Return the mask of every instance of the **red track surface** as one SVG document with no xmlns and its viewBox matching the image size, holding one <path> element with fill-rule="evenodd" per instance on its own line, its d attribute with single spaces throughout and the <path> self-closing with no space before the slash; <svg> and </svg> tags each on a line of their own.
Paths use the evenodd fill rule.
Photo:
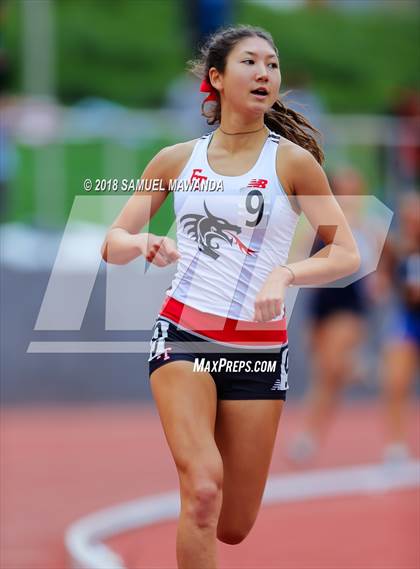
<svg viewBox="0 0 420 569">
<path fill-rule="evenodd" d="M 2 419 L 1 512 L 1 569 L 63 569 L 67 566 L 62 537 L 69 524 L 83 516 L 104 507 L 177 488 L 177 476 L 154 408 L 135 406 L 100 406 L 102 407 L 24 408 L 3 410 Z M 420 565 L 418 539 L 420 532 L 420 500 L 418 491 L 407 490 L 380 494 L 322 499 L 264 507 L 250 536 L 239 546 L 220 545 L 220 557 L 223 569 L 418 569 Z M 320 455 L 310 468 L 319 468 L 377 462 L 381 457 L 384 434 L 378 406 L 359 404 L 344 407 L 337 417 L 330 435 Z M 113 538 L 112 545 L 122 555 L 130 569 L 175 568 L 175 523 L 166 523 Z M 301 409 L 288 403 L 282 418 L 271 470 L 275 474 L 294 470 L 284 459 L 284 444 L 300 423 Z M 413 454 L 419 456 L 419 407 L 413 407 L 410 416 L 410 443 Z"/>
</svg>

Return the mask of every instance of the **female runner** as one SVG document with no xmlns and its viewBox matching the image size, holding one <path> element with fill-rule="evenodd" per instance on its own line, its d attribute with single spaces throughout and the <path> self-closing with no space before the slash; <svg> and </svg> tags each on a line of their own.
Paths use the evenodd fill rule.
<svg viewBox="0 0 420 569">
<path fill-rule="evenodd" d="M 319 288 L 311 291 L 308 326 L 310 355 L 313 372 L 306 395 L 306 403 L 302 429 L 293 441 L 289 449 L 289 458 L 294 462 L 302 464 L 314 458 L 332 425 L 334 415 L 340 403 L 340 397 L 346 386 L 362 378 L 361 355 L 358 353 L 366 340 L 369 297 L 369 289 L 365 279 L 356 281 L 342 288 Z M 350 221 L 354 236 L 365 259 L 370 259 L 375 252 L 375 238 L 374 227 L 370 224 L 368 233 L 363 220 L 359 204 L 354 201 L 344 206 L 347 220 Z M 346 167 L 334 171 L 330 177 L 330 185 L 335 196 L 362 196 L 365 192 L 365 182 L 359 171 Z M 321 245 L 315 240 L 314 248 L 318 249 Z"/>
<path fill-rule="evenodd" d="M 383 384 L 383 397 L 386 431 L 386 444 L 384 454 L 385 462 L 391 464 L 401 462 L 410 458 L 410 452 L 407 440 L 410 395 L 412 386 L 419 369 L 420 339 L 420 206 L 420 196 L 414 192 L 407 192 L 399 198 L 398 217 L 399 224 L 397 234 L 389 238 L 376 275 L 382 294 L 395 301 L 393 313 L 386 327 L 386 336 L 382 350 L 380 367 Z"/>
<path fill-rule="evenodd" d="M 208 92 L 206 112 L 209 124 L 219 124 L 218 129 L 207 136 L 163 149 L 153 158 L 142 175 L 144 179 L 158 179 L 166 189 L 174 178 L 204 187 L 210 179 L 223 182 L 223 192 L 173 192 L 177 227 L 177 244 L 169 238 L 140 232 L 162 203 L 169 192 L 154 192 L 148 201 L 138 191 L 129 200 L 107 234 L 101 254 L 108 263 L 125 264 L 142 254 L 159 267 L 178 261 L 176 274 L 155 324 L 149 361 L 151 388 L 179 477 L 181 505 L 177 534 L 177 567 L 184 569 L 216 568 L 216 538 L 231 545 L 243 541 L 256 521 L 267 477 L 276 434 L 287 388 L 288 357 L 284 310 L 286 286 L 323 284 L 357 271 L 360 261 L 358 250 L 343 214 L 333 196 L 321 166 L 323 155 L 313 136 L 314 130 L 302 116 L 285 107 L 279 99 L 280 77 L 278 53 L 270 34 L 259 28 L 240 26 L 221 30 L 210 38 L 193 70 L 204 79 L 200 90 Z M 327 245 L 312 257 L 286 266 L 290 243 L 301 210 Z M 197 371 L 196 362 L 205 357 L 204 366 Z"/>
</svg>

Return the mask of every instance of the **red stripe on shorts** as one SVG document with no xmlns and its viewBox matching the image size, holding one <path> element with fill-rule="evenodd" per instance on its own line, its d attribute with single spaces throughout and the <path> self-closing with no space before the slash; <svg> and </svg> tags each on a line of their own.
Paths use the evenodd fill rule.
<svg viewBox="0 0 420 569">
<path fill-rule="evenodd" d="M 255 346 L 277 346 L 287 342 L 286 317 L 280 320 L 265 322 L 244 321 L 224 317 L 200 311 L 168 296 L 161 307 L 160 316 L 164 317 L 186 330 L 216 341 L 232 344 Z"/>
</svg>

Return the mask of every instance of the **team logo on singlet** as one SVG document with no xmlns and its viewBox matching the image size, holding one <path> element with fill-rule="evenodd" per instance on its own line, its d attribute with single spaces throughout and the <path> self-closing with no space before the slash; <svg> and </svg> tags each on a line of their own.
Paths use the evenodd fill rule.
<svg viewBox="0 0 420 569">
<path fill-rule="evenodd" d="M 204 208 L 206 215 L 194 214 L 186 214 L 180 219 L 180 223 L 183 224 L 183 230 L 198 243 L 199 250 L 216 260 L 220 255 L 217 251 L 220 247 L 220 241 L 228 242 L 231 246 L 236 246 L 244 253 L 248 255 L 253 255 L 256 251 L 245 246 L 235 234 L 241 234 L 241 228 L 225 219 L 214 215 L 209 210 L 204 200 Z"/>
<path fill-rule="evenodd" d="M 200 174 L 202 173 L 202 169 L 200 168 L 194 168 L 193 171 L 189 181 L 191 184 L 193 181 L 194 180 L 198 180 L 200 184 L 201 183 L 208 180 L 208 177 L 204 175 Z"/>
</svg>

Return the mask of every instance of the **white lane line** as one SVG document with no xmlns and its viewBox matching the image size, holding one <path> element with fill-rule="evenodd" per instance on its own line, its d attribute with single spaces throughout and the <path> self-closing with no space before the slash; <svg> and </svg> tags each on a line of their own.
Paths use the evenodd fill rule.
<svg viewBox="0 0 420 569">
<path fill-rule="evenodd" d="M 413 461 L 392 465 L 379 464 L 375 465 L 364 465 L 333 469 L 313 470 L 304 472 L 278 476 L 269 478 L 262 503 L 298 501 L 308 499 L 313 499 L 332 496 L 339 496 L 360 493 L 379 493 L 388 491 L 415 487 L 420 485 L 420 461 Z"/>
<path fill-rule="evenodd" d="M 178 491 L 152 496 L 114 506 L 84 517 L 70 526 L 65 535 L 65 542 L 71 569 L 125 569 L 122 559 L 102 542 L 114 535 L 137 528 L 145 527 L 157 523 L 178 518 L 180 505 Z M 263 504 L 299 501 L 329 497 L 364 493 L 368 494 L 403 489 L 415 488 L 420 485 L 420 460 L 412 460 L 400 464 L 390 465 L 378 464 L 353 466 L 349 467 L 309 471 L 269 477 L 263 499 Z"/>
</svg>

